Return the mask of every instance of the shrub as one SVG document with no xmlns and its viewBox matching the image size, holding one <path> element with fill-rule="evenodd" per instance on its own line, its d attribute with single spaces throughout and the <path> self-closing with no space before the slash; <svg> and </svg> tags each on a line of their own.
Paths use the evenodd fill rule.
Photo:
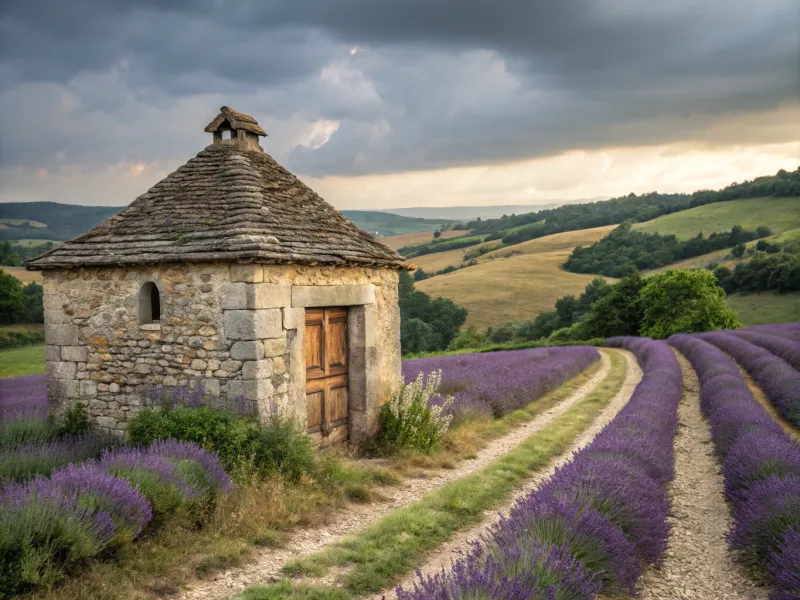
<svg viewBox="0 0 800 600">
<path fill-rule="evenodd" d="M 104 471 L 128 480 L 144 495 L 151 504 L 154 519 L 162 519 L 168 515 L 182 509 L 193 511 L 204 506 L 220 491 L 228 491 L 231 486 L 230 479 L 223 469 L 218 457 L 194 444 L 172 440 L 159 441 L 147 448 L 126 448 L 121 450 L 104 452 L 97 465 Z"/>
<path fill-rule="evenodd" d="M 110 513 L 84 506 L 79 495 L 55 488 L 40 490 L 37 483 L 26 485 L 10 485 L 0 490 L 0 597 L 9 598 L 32 587 L 52 585 L 62 578 L 66 568 L 98 555 L 113 538 L 115 529 Z"/>
<path fill-rule="evenodd" d="M 421 372 L 415 381 L 407 383 L 401 380 L 399 391 L 393 395 L 389 402 L 382 406 L 380 415 L 381 425 L 379 437 L 383 445 L 394 448 L 407 448 L 427 452 L 436 448 L 441 437 L 448 428 L 453 417 L 445 412 L 454 399 L 437 397 L 442 375 L 440 370 L 429 374 L 426 380 Z"/>
<path fill-rule="evenodd" d="M 314 468 L 313 442 L 291 420 L 274 411 L 263 425 L 253 418 L 243 417 L 230 412 L 210 407 L 193 408 L 161 409 L 145 409 L 139 412 L 129 425 L 128 438 L 134 444 L 151 445 L 154 441 L 171 438 L 197 444 L 203 449 L 217 453 L 225 469 L 233 473 L 255 471 L 263 475 L 278 473 L 294 481 Z"/>
<path fill-rule="evenodd" d="M 89 416 L 85 404 L 78 402 L 67 410 L 65 414 L 64 421 L 59 428 L 59 433 L 71 435 L 79 435 L 89 430 Z"/>
</svg>

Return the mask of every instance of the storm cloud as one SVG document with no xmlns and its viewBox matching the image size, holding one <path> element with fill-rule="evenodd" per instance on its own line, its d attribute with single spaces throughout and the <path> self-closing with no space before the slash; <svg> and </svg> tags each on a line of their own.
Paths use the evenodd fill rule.
<svg viewBox="0 0 800 600">
<path fill-rule="evenodd" d="M 506 163 L 577 150 L 692 142 L 701 145 L 788 142 L 800 139 L 796 125 L 738 128 L 731 124 L 750 115 L 774 113 L 778 119 L 798 98 L 798 7 L 792 0 L 679 0 L 657 3 L 635 0 L 492 0 L 236 0 L 146 0 L 135 2 L 116 0 L 5 0 L 0 7 L 0 173 L 16 169 L 52 172 L 72 166 L 91 172 L 125 164 L 183 161 L 209 142 L 202 129 L 223 103 L 255 116 L 269 132 L 264 147 L 293 170 L 315 177 L 368 175 Z"/>
</svg>

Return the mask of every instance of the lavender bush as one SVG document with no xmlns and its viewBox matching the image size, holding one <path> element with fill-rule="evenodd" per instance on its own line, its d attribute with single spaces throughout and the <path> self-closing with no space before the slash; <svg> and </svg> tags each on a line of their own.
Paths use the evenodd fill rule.
<svg viewBox="0 0 800 600">
<path fill-rule="evenodd" d="M 10 598 L 17 593 L 36 586 L 50 586 L 62 578 L 67 567 L 99 555 L 114 538 L 115 530 L 114 522 L 109 512 L 84 505 L 81 496 L 68 489 L 49 487 L 39 479 L 24 485 L 10 484 L 0 490 L 0 598 Z"/>
<path fill-rule="evenodd" d="M 523 407 L 544 395 L 565 381 L 577 375 L 599 358 L 599 354 L 595 348 L 581 346 L 544 348 L 457 355 L 403 361 L 403 377 L 408 384 L 413 381 L 421 374 L 440 370 L 443 374 L 439 392 L 444 395 L 453 395 L 454 399 L 446 413 L 453 415 L 454 421 L 461 421 L 474 416 L 501 416 Z"/>
<path fill-rule="evenodd" d="M 170 440 L 156 442 L 148 448 L 137 447 L 104 452 L 98 464 L 101 469 L 113 475 L 129 480 L 151 503 L 154 518 L 159 520 L 183 508 L 193 509 L 210 499 L 219 491 L 228 491 L 231 486 L 230 479 L 223 469 L 216 454 L 204 450 L 195 444 Z"/>
<path fill-rule="evenodd" d="M 593 598 L 599 591 L 633 593 L 644 561 L 659 563 L 667 546 L 669 504 L 664 484 L 673 478 L 674 469 L 673 440 L 677 427 L 677 408 L 682 392 L 682 376 L 678 362 L 666 343 L 632 338 L 614 338 L 608 343 L 632 349 L 645 373 L 627 405 L 590 445 L 577 454 L 571 463 L 557 470 L 544 486 L 518 501 L 506 517 L 493 526 L 484 540 L 474 543 L 471 552 L 454 563 L 451 569 L 427 578 L 420 577 L 412 590 L 397 589 L 400 600 L 448 600 L 480 598 Z"/>
<path fill-rule="evenodd" d="M 785 361 L 764 348 L 751 343 L 732 334 L 723 332 L 695 334 L 702 339 L 710 342 L 736 359 L 762 389 L 781 415 L 794 426 L 800 426 L 800 373 Z"/>
<path fill-rule="evenodd" d="M 745 329 L 732 332 L 735 336 L 766 349 L 787 362 L 796 370 L 800 370 L 800 342 L 774 335 L 754 332 Z"/>
<path fill-rule="evenodd" d="M 794 568 L 798 563 L 796 531 L 800 528 L 800 456 L 797 445 L 765 411 L 752 395 L 734 362 L 718 348 L 705 340 L 708 334 L 682 335 L 671 336 L 669 341 L 691 361 L 700 381 L 701 409 L 709 421 L 716 451 L 722 461 L 726 495 L 731 504 L 734 523 L 729 540 L 734 547 L 742 550 L 771 577 L 773 585 L 771 600 L 792 598 L 798 579 Z"/>
</svg>

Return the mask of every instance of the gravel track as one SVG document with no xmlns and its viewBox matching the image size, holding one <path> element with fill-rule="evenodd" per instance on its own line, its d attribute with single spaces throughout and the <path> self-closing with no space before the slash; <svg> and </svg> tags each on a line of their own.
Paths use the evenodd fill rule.
<svg viewBox="0 0 800 600">
<path fill-rule="evenodd" d="M 596 388 L 609 375 L 611 363 L 607 350 L 601 350 L 601 368 L 583 385 L 570 396 L 555 406 L 505 435 L 492 441 L 473 458 L 460 461 L 454 469 L 443 471 L 429 478 L 404 480 L 400 487 L 387 490 L 393 495 L 389 501 L 373 504 L 350 504 L 346 507 L 338 510 L 324 526 L 300 530 L 295 533 L 284 548 L 270 549 L 257 552 L 248 564 L 217 574 L 211 579 L 194 581 L 173 598 L 206 600 L 227 598 L 240 592 L 248 586 L 273 582 L 281 578 L 281 569 L 286 562 L 310 555 L 338 542 L 348 535 L 373 523 L 391 511 L 417 502 L 428 492 L 472 473 L 484 467 L 542 428 L 547 427 L 577 402 Z M 632 378 L 639 379 L 641 375 L 635 360 L 629 353 L 625 352 L 628 363 L 628 371 L 623 389 L 630 387 L 629 396 L 635 384 L 629 385 Z"/>
<path fill-rule="evenodd" d="M 768 591 L 752 580 L 727 546 L 725 535 L 731 523 L 730 512 L 723 494 L 723 480 L 720 465 L 715 455 L 709 427 L 700 410 L 699 385 L 697 377 L 689 362 L 676 352 L 683 374 L 683 395 L 678 409 L 679 427 L 675 442 L 675 477 L 669 486 L 672 508 L 668 520 L 672 526 L 666 556 L 661 568 L 649 567 L 640 581 L 640 599 L 645 600 L 763 600 L 768 597 Z"/>
<path fill-rule="evenodd" d="M 570 461 L 574 453 L 588 445 L 594 438 L 616 415 L 627 403 L 642 376 L 642 372 L 633 354 L 627 351 L 618 349 L 625 357 L 627 364 L 625 379 L 620 389 L 589 427 L 578 436 L 568 450 L 549 463 L 547 468 L 526 479 L 523 485 L 503 507 L 485 512 L 486 521 L 456 534 L 437 551 L 429 555 L 425 564 L 419 569 L 425 575 L 431 575 L 449 566 L 468 546 L 471 541 L 480 538 L 499 517 L 500 513 L 506 511 L 520 498 L 530 493 L 551 477 L 555 469 Z M 387 600 L 396 598 L 395 590 L 380 592 L 369 600 Z M 409 574 L 399 584 L 405 587 L 413 587 L 413 583 L 416 578 L 415 574 Z"/>
</svg>

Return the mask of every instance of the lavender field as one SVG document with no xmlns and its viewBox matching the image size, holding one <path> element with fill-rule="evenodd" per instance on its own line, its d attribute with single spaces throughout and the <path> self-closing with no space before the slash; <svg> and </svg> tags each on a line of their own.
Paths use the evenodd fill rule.
<svg viewBox="0 0 800 600">
<path fill-rule="evenodd" d="M 583 371 L 600 357 L 598 351 L 592 347 L 576 346 L 572 347 L 545 348 L 457 355 L 403 361 L 403 375 L 406 382 L 412 381 L 421 373 L 426 374 L 440 369 L 443 375 L 440 394 L 453 394 L 454 402 L 449 408 L 457 422 L 476 416 L 502 416 L 527 405 Z"/>
<path fill-rule="evenodd" d="M 718 488 L 730 510 L 732 526 L 720 544 L 752 585 L 768 590 L 770 600 L 800 599 L 800 392 L 800 323 L 715 332 L 676 335 L 665 341 L 626 337 L 607 339 L 608 346 L 626 349 L 635 356 L 644 374 L 625 404 L 598 435 L 533 491 L 523 496 L 449 567 L 418 578 L 396 592 L 400 600 L 547 599 L 581 600 L 610 595 L 622 597 L 642 595 L 643 575 L 675 558 L 668 551 L 673 530 L 672 487 L 686 475 L 676 468 L 675 449 L 679 409 L 687 399 L 681 368 L 674 351 L 686 357 L 699 378 L 699 404 L 722 475 Z M 0 569 L 0 598 L 38 588 L 50 588 L 94 559 L 108 558 L 176 516 L 196 520 L 235 485 L 218 455 L 192 443 L 169 438 L 138 448 L 90 430 L 73 432 L 46 420 L 46 377 L 35 376 L 0 380 Z M 443 380 L 433 403 L 453 395 L 446 409 L 456 422 L 501 417 L 534 402 L 599 361 L 596 348 L 576 346 L 446 356 L 404 361 L 402 374 L 407 382 L 441 369 Z M 753 395 L 739 369 L 751 377 L 785 421 L 774 420 Z M 203 405 L 200 398 L 188 397 L 169 409 L 197 410 Z M 705 577 L 700 569 L 686 576 L 686 590 Z M 708 447 L 699 445 L 691 451 L 705 454 Z"/>
</svg>

